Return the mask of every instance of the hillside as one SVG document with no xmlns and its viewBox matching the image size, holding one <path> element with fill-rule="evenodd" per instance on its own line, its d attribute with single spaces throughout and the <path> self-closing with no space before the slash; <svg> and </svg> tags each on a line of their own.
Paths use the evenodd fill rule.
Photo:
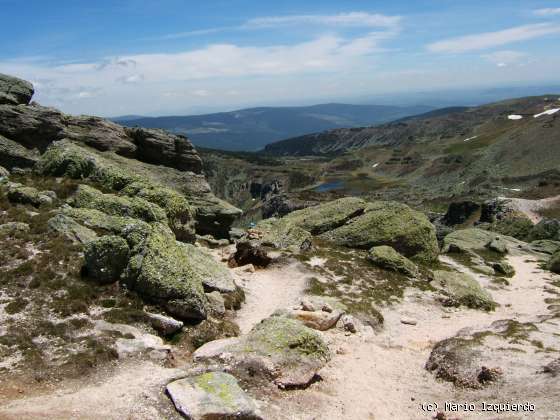
<svg viewBox="0 0 560 420">
<path fill-rule="evenodd" d="M 236 111 L 192 116 L 142 117 L 119 117 L 112 120 L 126 126 L 165 129 L 175 133 L 188 135 L 195 145 L 224 150 L 243 150 L 252 151 L 262 149 L 266 144 L 286 138 L 335 128 L 365 126 L 389 121 L 431 110 L 429 106 L 411 106 L 403 107 L 393 106 L 336 104 L 332 103 L 301 107 L 267 107 L 244 109 Z"/>
</svg>

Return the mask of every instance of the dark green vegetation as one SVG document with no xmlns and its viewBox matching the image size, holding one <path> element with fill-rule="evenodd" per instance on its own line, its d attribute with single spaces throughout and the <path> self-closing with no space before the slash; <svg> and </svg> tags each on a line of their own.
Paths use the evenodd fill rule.
<svg viewBox="0 0 560 420">
<path fill-rule="evenodd" d="M 188 135 L 197 146 L 228 150 L 242 150 L 251 151 L 261 149 L 269 143 L 291 137 L 341 127 L 356 127 L 377 124 L 428 111 L 431 107 L 423 106 L 408 106 L 404 107 L 390 106 L 333 104 L 298 107 L 267 107 L 247 109 L 206 115 L 184 116 L 118 118 L 114 120 L 126 126 L 165 129 L 175 133 Z"/>
</svg>

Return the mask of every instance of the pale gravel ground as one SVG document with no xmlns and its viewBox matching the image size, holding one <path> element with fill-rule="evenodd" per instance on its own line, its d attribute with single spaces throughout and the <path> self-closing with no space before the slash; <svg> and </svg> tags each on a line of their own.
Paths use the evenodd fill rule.
<svg viewBox="0 0 560 420">
<path fill-rule="evenodd" d="M 413 289 L 408 290 L 402 303 L 384 309 L 385 327 L 381 333 L 349 336 L 335 329 L 323 334 L 334 353 L 333 360 L 321 371 L 322 381 L 314 384 L 306 390 L 284 392 L 278 397 L 263 396 L 259 404 L 267 419 L 306 420 L 323 418 L 349 419 L 413 419 L 432 418 L 434 413 L 423 412 L 420 407 L 421 402 L 476 401 L 491 399 L 503 400 L 504 396 L 493 395 L 493 390 L 470 393 L 456 390 L 451 384 L 437 380 L 423 368 L 434 343 L 451 336 L 464 327 L 485 327 L 495 320 L 513 317 L 521 321 L 529 321 L 546 312 L 545 297 L 551 296 L 543 291 L 553 274 L 538 269 L 536 262 L 528 262 L 526 256 L 510 256 L 509 260 L 517 272 L 509 287 L 489 291 L 501 305 L 493 314 L 467 309 L 443 309 L 431 294 Z M 121 366 L 98 380 L 88 379 L 87 384 L 76 384 L 77 390 L 67 387 L 40 397 L 25 397 L 0 408 L 0 419 L 131 419 L 178 418 L 163 393 L 164 384 L 181 375 L 181 370 L 169 369 L 147 362 L 133 362 Z M 247 290 L 247 302 L 238 313 L 237 319 L 244 333 L 277 309 L 289 307 L 298 302 L 304 292 L 307 269 L 300 264 L 295 263 L 239 275 Z M 517 395 L 514 389 L 510 397 L 534 401 L 542 410 L 531 418 L 549 418 L 560 411 L 560 393 L 554 390 L 541 393 Z M 401 324 L 400 320 L 403 316 L 415 318 L 419 323 L 415 326 Z M 470 417 L 460 414 L 462 419 L 485 417 L 478 413 Z M 483 285 L 488 285 L 487 277 L 477 276 Z M 490 416 L 487 418 L 521 418 L 517 417 Z"/>
<path fill-rule="evenodd" d="M 535 224 L 541 221 L 542 217 L 539 212 L 560 202 L 560 195 L 556 196 L 538 200 L 533 200 L 517 198 L 508 198 L 516 209 L 524 214 Z"/>
</svg>

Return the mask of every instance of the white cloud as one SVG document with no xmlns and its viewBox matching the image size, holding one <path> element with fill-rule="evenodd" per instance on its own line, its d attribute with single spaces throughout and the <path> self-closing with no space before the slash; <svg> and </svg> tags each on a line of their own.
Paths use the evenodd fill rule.
<svg viewBox="0 0 560 420">
<path fill-rule="evenodd" d="M 390 16 L 379 14 L 373 14 L 362 12 L 351 12 L 332 15 L 299 15 L 283 16 L 255 18 L 248 21 L 242 26 L 245 28 L 270 28 L 286 26 L 307 25 L 318 25 L 344 27 L 381 28 L 393 28 L 399 25 L 401 18 L 400 16 Z"/>
<path fill-rule="evenodd" d="M 560 8 L 543 8 L 541 9 L 537 9 L 533 11 L 533 14 L 537 16 L 544 17 L 556 16 L 560 16 Z"/>
<path fill-rule="evenodd" d="M 515 27 L 500 31 L 483 33 L 464 36 L 440 41 L 427 45 L 428 50 L 432 52 L 451 53 L 461 53 L 492 48 L 512 43 L 541 37 L 552 34 L 560 33 L 560 26 L 550 23 L 543 23 L 541 24 L 534 24 Z"/>
<path fill-rule="evenodd" d="M 261 17 L 248 20 L 241 24 L 236 26 L 228 26 L 213 28 L 201 29 L 169 34 L 150 38 L 152 40 L 167 40 L 184 38 L 207 35 L 229 31 L 258 30 L 279 28 L 293 26 L 321 26 L 341 28 L 375 28 L 390 31 L 398 31 L 402 18 L 399 16 L 392 16 L 380 14 L 361 12 L 350 12 L 330 15 L 314 15 L 316 14 Z"/>
<path fill-rule="evenodd" d="M 527 57 L 527 54 L 522 52 L 516 51 L 505 50 L 503 51 L 498 51 L 483 55 L 481 56 L 487 60 L 499 67 L 505 67 L 516 64 L 520 63 L 523 59 Z"/>
<path fill-rule="evenodd" d="M 129 74 L 131 75 L 122 76 L 118 78 L 117 79 L 118 82 L 126 84 L 134 84 L 142 82 L 144 79 L 144 75 L 142 74 Z"/>
</svg>

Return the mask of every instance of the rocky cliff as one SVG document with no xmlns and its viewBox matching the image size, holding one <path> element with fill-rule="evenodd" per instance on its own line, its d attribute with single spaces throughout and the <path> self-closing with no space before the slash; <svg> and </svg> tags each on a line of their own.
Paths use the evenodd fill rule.
<svg viewBox="0 0 560 420">
<path fill-rule="evenodd" d="M 10 170 L 17 168 L 21 169 L 34 168 L 41 156 L 51 147 L 62 141 L 67 145 L 74 144 L 85 149 L 81 152 L 103 160 L 132 174 L 139 175 L 156 184 L 176 190 L 183 195 L 193 208 L 197 233 L 226 237 L 231 224 L 240 211 L 227 203 L 215 197 L 202 171 L 202 161 L 192 144 L 186 137 L 155 129 L 127 128 L 101 118 L 89 116 L 71 116 L 52 108 L 44 107 L 31 101 L 34 90 L 30 83 L 10 76 L 0 75 L 0 165 Z"/>
</svg>

